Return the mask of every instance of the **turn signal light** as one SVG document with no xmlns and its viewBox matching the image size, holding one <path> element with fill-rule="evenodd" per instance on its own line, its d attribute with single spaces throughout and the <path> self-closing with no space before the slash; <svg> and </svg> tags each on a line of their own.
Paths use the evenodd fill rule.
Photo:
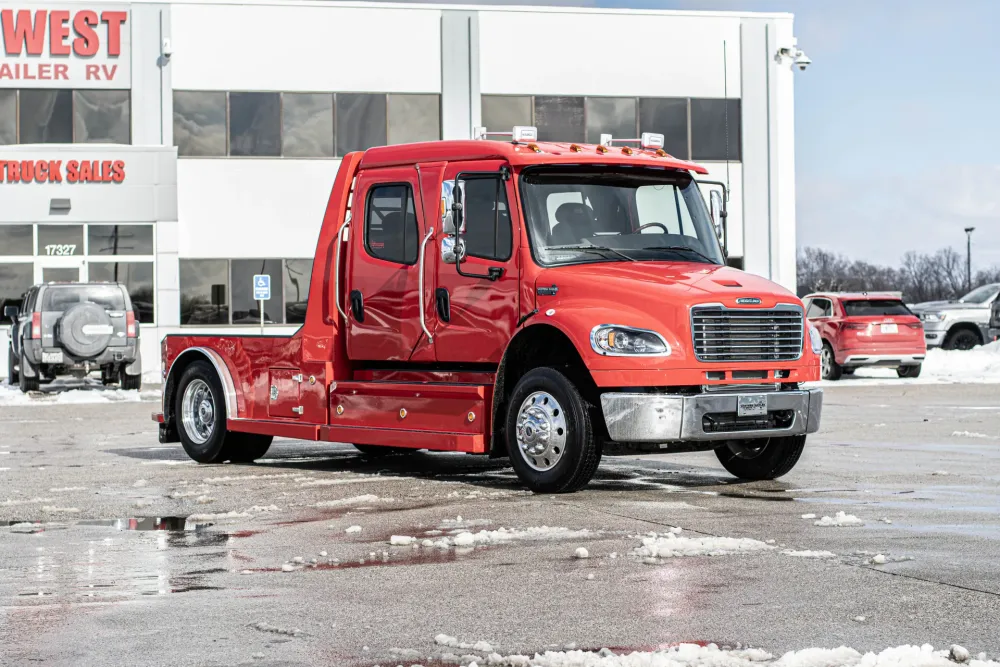
<svg viewBox="0 0 1000 667">
<path fill-rule="evenodd" d="M 41 315 L 38 311 L 32 314 L 31 335 L 32 339 L 41 339 L 42 335 L 41 322 Z"/>
<path fill-rule="evenodd" d="M 132 338 L 136 338 L 136 327 L 135 316 L 134 311 L 128 311 L 126 314 L 126 331 L 127 337 Z"/>
</svg>

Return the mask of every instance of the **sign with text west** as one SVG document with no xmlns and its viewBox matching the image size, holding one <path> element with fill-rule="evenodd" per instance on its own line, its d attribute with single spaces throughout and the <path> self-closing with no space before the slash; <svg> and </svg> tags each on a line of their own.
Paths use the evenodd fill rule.
<svg viewBox="0 0 1000 667">
<path fill-rule="evenodd" d="M 0 88 L 104 89 L 129 89 L 131 85 L 131 33 L 130 14 L 126 5 L 49 5 L 30 3 L 15 5 L 0 2 Z"/>
</svg>

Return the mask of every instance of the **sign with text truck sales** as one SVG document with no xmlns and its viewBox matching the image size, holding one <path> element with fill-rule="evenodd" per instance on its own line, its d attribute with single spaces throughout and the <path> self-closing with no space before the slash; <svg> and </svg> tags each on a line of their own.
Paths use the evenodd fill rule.
<svg viewBox="0 0 1000 667">
<path fill-rule="evenodd" d="M 127 89 L 131 88 L 130 15 L 126 5 L 91 5 L 83 3 L 68 5 L 51 5 L 28 3 L 17 5 L 0 2 L 0 88 L 105 89 Z"/>
</svg>

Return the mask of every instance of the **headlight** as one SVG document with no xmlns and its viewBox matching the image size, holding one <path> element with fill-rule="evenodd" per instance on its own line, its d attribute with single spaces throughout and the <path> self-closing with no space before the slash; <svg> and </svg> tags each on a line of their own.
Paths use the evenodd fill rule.
<svg viewBox="0 0 1000 667">
<path fill-rule="evenodd" d="M 810 343 L 812 351 L 817 354 L 821 354 L 823 347 L 823 341 L 820 333 L 816 326 L 809 322 L 808 326 Z"/>
<path fill-rule="evenodd" d="M 595 327 L 591 333 L 591 341 L 594 351 L 601 355 L 616 356 L 668 356 L 671 352 L 670 346 L 661 335 L 653 331 L 628 327 L 620 325 L 606 324 Z"/>
<path fill-rule="evenodd" d="M 926 313 L 921 314 L 921 320 L 929 322 L 942 322 L 947 318 L 946 314 L 940 313 L 924 312 Z"/>
</svg>

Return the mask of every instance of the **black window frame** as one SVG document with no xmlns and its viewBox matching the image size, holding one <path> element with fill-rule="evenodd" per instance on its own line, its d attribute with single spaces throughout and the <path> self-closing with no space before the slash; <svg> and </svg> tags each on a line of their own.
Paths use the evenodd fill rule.
<svg viewBox="0 0 1000 667">
<path fill-rule="evenodd" d="M 364 238 L 364 244 L 366 252 L 372 258 L 401 266 L 415 266 L 419 260 L 420 226 L 420 213 L 415 202 L 413 185 L 407 181 L 387 182 L 372 183 L 368 188 L 365 201 L 363 230 Z M 409 201 L 413 202 L 415 230 L 415 237 L 417 241 L 417 252 L 412 262 L 401 262 L 378 256 L 372 250 L 369 244 L 369 233 L 372 201 L 375 191 L 384 187 L 403 187 L 407 189 Z"/>
<path fill-rule="evenodd" d="M 466 240 L 466 256 L 488 261 L 505 262 L 510 260 L 513 254 L 513 220 L 511 212 L 510 199 L 507 194 L 506 181 L 502 172 L 463 172 L 456 177 L 465 184 L 473 180 L 497 180 L 507 206 L 510 233 L 506 256 L 489 256 L 477 254 L 470 251 Z M 495 218 L 494 237 L 496 238 L 497 230 L 499 226 L 499 212 L 497 208 Z M 467 236 L 468 224 L 467 218 L 463 217 L 463 222 L 466 232 L 463 236 Z M 467 201 L 467 193 L 463 191 L 463 202 Z"/>
</svg>

